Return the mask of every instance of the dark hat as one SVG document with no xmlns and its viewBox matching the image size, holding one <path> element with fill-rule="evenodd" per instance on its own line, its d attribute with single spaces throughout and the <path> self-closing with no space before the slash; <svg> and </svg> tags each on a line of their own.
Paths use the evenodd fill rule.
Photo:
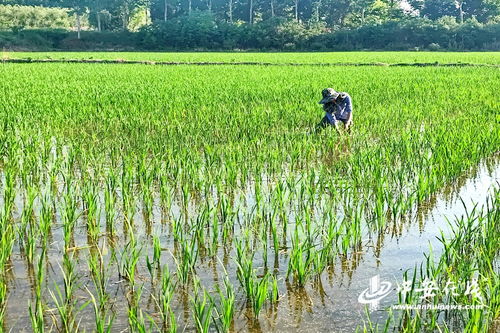
<svg viewBox="0 0 500 333">
<path fill-rule="evenodd" d="M 327 88 L 322 91 L 322 93 L 323 99 L 318 103 L 321 104 L 325 104 L 329 102 L 334 101 L 340 94 L 337 92 L 332 88 Z"/>
</svg>

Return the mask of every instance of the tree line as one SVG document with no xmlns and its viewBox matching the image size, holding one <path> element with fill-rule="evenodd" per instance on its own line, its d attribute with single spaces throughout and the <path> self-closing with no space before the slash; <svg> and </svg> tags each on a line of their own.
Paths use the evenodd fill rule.
<svg viewBox="0 0 500 333">
<path fill-rule="evenodd" d="M 398 42 L 401 48 L 429 46 L 449 48 L 467 48 L 461 34 L 470 31 L 482 32 L 480 39 L 472 48 L 481 48 L 487 45 L 489 49 L 496 49 L 500 43 L 496 34 L 500 23 L 500 0 L 0 0 L 0 29 L 4 29 L 10 19 L 2 19 L 2 11 L 6 15 L 14 10 L 21 11 L 21 6 L 37 6 L 41 18 L 48 19 L 40 12 L 51 9 L 51 15 L 57 16 L 55 10 L 66 9 L 71 16 L 67 16 L 77 34 L 77 39 L 81 38 L 82 27 L 99 33 L 121 32 L 124 37 L 128 31 L 138 30 L 135 40 L 145 48 L 215 48 L 219 49 L 238 48 L 309 48 L 326 39 L 337 40 L 342 37 L 344 47 L 350 46 L 354 49 L 372 47 L 366 40 L 372 37 L 373 45 L 377 45 L 377 36 L 369 35 L 376 32 L 382 41 L 386 33 L 401 35 L 402 30 L 407 32 Z M 426 44 L 422 41 L 410 41 L 416 34 L 427 33 L 433 42 Z M 87 32 L 87 37 L 95 40 L 104 38 Z M 214 44 L 200 41 L 207 38 L 219 41 Z M 59 27 L 68 28 L 59 15 Z M 21 28 L 33 28 L 33 24 L 25 26 L 21 23 L 16 24 Z M 363 36 L 363 41 L 356 40 L 359 36 Z M 418 37 L 428 42 L 429 38 Z M 14 19 L 20 16 L 10 14 Z M 26 15 L 33 18 L 36 14 Z"/>
</svg>

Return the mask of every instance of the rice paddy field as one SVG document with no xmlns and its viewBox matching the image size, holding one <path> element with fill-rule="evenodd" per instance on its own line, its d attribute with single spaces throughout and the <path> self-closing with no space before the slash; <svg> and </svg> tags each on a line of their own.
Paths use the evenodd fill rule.
<svg viewBox="0 0 500 333">
<path fill-rule="evenodd" d="M 399 64 L 423 64 L 430 63 L 463 65 L 464 64 L 489 65 L 500 66 L 500 52 L 327 52 L 305 53 L 296 52 L 290 53 L 259 53 L 237 52 L 230 53 L 204 52 L 189 52 L 175 53 L 153 52 L 8 52 L 4 51 L 1 59 L 17 59 L 88 60 L 124 60 L 133 61 L 182 62 L 198 63 L 203 62 L 230 63 L 243 63 L 247 62 L 277 64 Z"/>
<path fill-rule="evenodd" d="M 0 330 L 18 332 L 355 332 L 498 332 L 500 323 L 500 53 L 318 53 L 310 54 L 180 53 L 10 53 L 4 59 L 117 59 L 188 62 L 230 62 L 224 66 L 73 63 L 0 63 Z M 354 124 L 351 134 L 328 129 L 316 134 L 314 128 L 324 114 L 319 104 L 322 89 L 330 86 L 353 96 Z M 495 66 L 351 66 L 344 63 L 436 63 L 490 64 Z M 276 63 L 280 66 L 228 64 L 242 61 Z M 319 66 L 320 62 L 345 65 Z"/>
</svg>

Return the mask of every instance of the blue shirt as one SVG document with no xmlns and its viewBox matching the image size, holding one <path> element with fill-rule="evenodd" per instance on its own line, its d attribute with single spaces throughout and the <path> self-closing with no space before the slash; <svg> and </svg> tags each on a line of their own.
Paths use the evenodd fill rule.
<svg viewBox="0 0 500 333">
<path fill-rule="evenodd" d="M 335 125 L 337 120 L 348 120 L 351 114 L 352 110 L 352 103 L 350 95 L 346 93 L 341 93 L 342 100 L 339 96 L 338 101 L 332 103 L 324 104 L 324 109 L 326 113 L 326 116 L 330 123 Z"/>
</svg>

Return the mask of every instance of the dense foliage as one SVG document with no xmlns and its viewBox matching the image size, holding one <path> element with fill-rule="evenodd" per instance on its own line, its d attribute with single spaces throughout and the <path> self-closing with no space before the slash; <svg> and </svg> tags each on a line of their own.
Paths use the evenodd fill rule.
<svg viewBox="0 0 500 333">
<path fill-rule="evenodd" d="M 399 1 L 387 0 L 226 0 L 15 0 L 4 0 L 0 3 L 67 8 L 74 14 L 74 29 L 77 33 L 61 33 L 55 40 L 41 32 L 28 32 L 24 34 L 4 34 L 0 39 L 0 46 L 37 49 L 41 47 L 30 44 L 29 38 L 43 40 L 47 49 L 153 49 L 206 49 L 219 50 L 242 49 L 278 49 L 282 50 L 311 49 L 349 50 L 354 49 L 407 49 L 411 48 L 471 50 L 476 49 L 499 50 L 499 37 L 500 0 L 455 1 L 451 2 L 430 0 Z M 47 27 L 45 13 L 38 7 L 0 7 L 0 16 L 12 17 L 11 10 L 32 12 L 29 19 L 20 17 L 4 20 L 0 27 L 14 29 Z M 67 23 L 55 23 L 49 27 L 67 27 Z M 102 35 L 95 33 L 80 33 L 89 30 L 109 33 Z M 75 37 L 82 42 L 72 41 Z"/>
<path fill-rule="evenodd" d="M 51 8 L 27 6 L 0 5 L 0 30 L 13 29 L 12 30 L 41 28 L 44 29 L 68 29 L 74 26 L 74 21 L 68 13 L 68 10 L 59 8 Z"/>
<path fill-rule="evenodd" d="M 272 23 L 268 21 L 251 25 L 236 26 L 226 23 L 217 23 L 204 16 L 198 18 L 194 14 L 192 18 L 183 17 L 164 23 L 158 23 L 147 27 L 138 32 L 82 32 L 79 40 L 75 32 L 48 30 L 25 30 L 13 32 L 0 31 L 0 47 L 8 49 L 29 50 L 186 50 L 300 50 L 335 51 L 348 50 L 500 50 L 500 24 L 482 24 L 472 20 L 460 25 L 450 26 L 424 19 L 396 22 L 366 26 L 353 30 L 340 30 L 333 32 L 326 32 L 316 29 L 306 29 L 296 22 Z"/>
</svg>

